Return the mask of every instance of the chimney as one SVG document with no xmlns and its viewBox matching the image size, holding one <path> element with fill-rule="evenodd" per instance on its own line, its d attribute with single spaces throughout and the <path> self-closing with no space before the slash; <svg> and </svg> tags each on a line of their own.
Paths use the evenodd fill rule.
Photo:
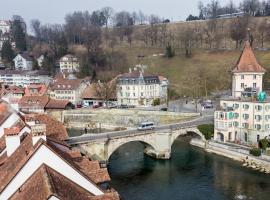
<svg viewBox="0 0 270 200">
<path fill-rule="evenodd" d="M 5 128 L 4 130 L 6 145 L 7 155 L 8 157 L 11 156 L 20 145 L 20 135 L 19 137 L 20 129 L 17 127 L 14 127 L 10 128 Z"/>
<path fill-rule="evenodd" d="M 45 141 L 46 141 L 46 125 L 44 124 L 36 124 L 33 126 L 31 126 L 32 140 L 33 146 L 41 139 Z"/>
</svg>

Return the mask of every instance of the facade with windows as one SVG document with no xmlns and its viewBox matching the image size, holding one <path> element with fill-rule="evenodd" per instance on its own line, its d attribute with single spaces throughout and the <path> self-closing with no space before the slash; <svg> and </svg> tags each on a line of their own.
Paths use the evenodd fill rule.
<svg viewBox="0 0 270 200">
<path fill-rule="evenodd" d="M 237 64 L 232 70 L 232 96 L 229 98 L 220 100 L 220 107 L 214 114 L 215 127 L 214 132 L 214 140 L 224 142 L 230 142 L 243 143 L 249 145 L 257 145 L 259 140 L 266 138 L 270 138 L 270 99 L 261 99 L 257 98 L 257 95 L 262 92 L 262 88 L 263 76 L 266 70 L 258 64 L 249 42 L 246 42 L 244 49 Z"/>
<path fill-rule="evenodd" d="M 227 141 L 241 143 L 251 144 L 255 144 L 261 139 L 270 138 L 270 101 L 261 102 L 257 101 L 241 101 L 237 100 L 230 99 L 232 100 L 221 100 L 220 103 L 221 109 L 215 112 L 215 130 L 214 139 L 221 141 Z"/>
<path fill-rule="evenodd" d="M 69 73 L 78 72 L 79 70 L 80 65 L 79 64 L 78 58 L 72 55 L 68 54 L 69 55 L 66 55 L 61 58 L 59 62 L 60 66 L 60 71 L 63 73 Z"/>
<path fill-rule="evenodd" d="M 122 105 L 143 106 L 148 106 L 152 105 L 155 99 L 159 99 L 160 103 L 165 103 L 167 100 L 167 95 L 168 81 L 166 78 L 159 76 L 147 74 L 137 69 L 135 71 L 121 75 L 117 79 L 117 97 L 118 105 Z"/>
</svg>

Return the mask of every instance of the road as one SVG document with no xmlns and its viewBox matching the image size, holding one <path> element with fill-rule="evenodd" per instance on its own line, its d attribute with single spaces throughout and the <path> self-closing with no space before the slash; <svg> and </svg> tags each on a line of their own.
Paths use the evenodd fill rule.
<svg viewBox="0 0 270 200">
<path fill-rule="evenodd" d="M 107 139 L 117 137 L 122 137 L 134 135 L 149 133 L 149 131 L 138 131 L 137 129 L 133 129 L 131 130 L 120 131 L 95 134 L 87 134 L 80 136 L 76 137 L 72 137 L 67 140 L 67 143 L 71 145 L 86 143 L 91 141 L 103 139 Z M 173 124 L 163 125 L 155 127 L 155 131 L 157 131 L 169 129 L 175 129 L 192 127 L 197 126 L 203 124 L 208 124 L 213 123 L 213 115 L 207 115 L 209 116 L 204 116 L 188 121 Z"/>
</svg>

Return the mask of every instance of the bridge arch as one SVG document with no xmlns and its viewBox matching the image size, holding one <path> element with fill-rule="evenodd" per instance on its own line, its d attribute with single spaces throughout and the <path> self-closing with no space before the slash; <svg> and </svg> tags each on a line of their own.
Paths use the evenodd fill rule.
<svg viewBox="0 0 270 200">
<path fill-rule="evenodd" d="M 107 156 L 107 160 L 109 160 L 111 156 L 117 149 L 126 144 L 133 142 L 138 142 L 142 143 L 145 147 L 145 149 L 148 148 L 152 150 L 156 150 L 155 144 L 149 140 L 145 139 L 136 139 L 132 140 L 124 140 L 120 142 L 117 140 L 115 140 L 109 141 L 108 146 Z"/>
<path fill-rule="evenodd" d="M 172 146 L 175 141 L 179 136 L 183 136 L 188 134 L 189 133 L 193 133 L 197 135 L 201 138 L 202 141 L 206 141 L 205 137 L 199 130 L 199 129 L 194 127 L 194 128 L 178 130 L 176 130 L 172 132 L 171 142 L 170 146 Z"/>
</svg>

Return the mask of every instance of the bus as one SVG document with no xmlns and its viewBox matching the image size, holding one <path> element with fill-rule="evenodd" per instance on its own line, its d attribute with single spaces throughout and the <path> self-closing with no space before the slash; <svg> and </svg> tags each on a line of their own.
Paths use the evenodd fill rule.
<svg viewBox="0 0 270 200">
<path fill-rule="evenodd" d="M 154 123 L 152 122 L 144 122 L 140 123 L 140 124 L 137 128 L 137 130 L 152 130 L 156 127 L 154 127 Z"/>
</svg>

